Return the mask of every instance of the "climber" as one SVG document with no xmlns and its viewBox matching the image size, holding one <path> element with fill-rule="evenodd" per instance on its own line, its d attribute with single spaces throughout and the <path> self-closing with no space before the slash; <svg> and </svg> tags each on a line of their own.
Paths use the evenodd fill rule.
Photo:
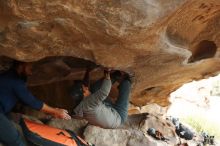
<svg viewBox="0 0 220 146">
<path fill-rule="evenodd" d="M 115 71 L 110 74 L 111 71 L 108 69 L 104 70 L 104 78 L 101 79 L 97 81 L 90 87 L 89 84 L 89 74 L 91 70 L 92 69 L 87 69 L 85 76 L 83 81 L 75 81 L 75 83 L 72 91 L 72 95 L 76 100 L 77 98 L 79 103 L 77 106 L 74 110 L 74 116 L 82 117 L 83 118 L 87 120 L 90 124 L 102 127 L 103 128 L 116 128 L 126 121 L 128 112 L 129 97 L 131 88 L 132 76 L 125 73 L 119 71 Z M 112 102 L 108 96 L 111 89 L 112 83 L 113 85 L 116 81 L 120 82 L 119 87 L 118 85 L 119 95 L 115 103 Z"/>
<path fill-rule="evenodd" d="M 65 109 L 55 108 L 49 106 L 45 103 L 35 98 L 28 90 L 26 85 L 27 77 L 31 75 L 32 73 L 32 63 L 27 63 L 18 61 L 14 61 L 12 67 L 7 71 L 3 72 L 0 76 L 0 132 L 0 142 L 8 146 L 22 146 L 26 145 L 24 141 L 22 140 L 21 136 L 14 126 L 9 117 L 9 115 L 13 108 L 17 102 L 17 101 L 21 101 L 23 103 L 28 105 L 33 108 L 44 112 L 52 115 L 55 117 L 63 119 L 68 119 L 72 118 L 68 115 L 68 113 Z"/>
</svg>

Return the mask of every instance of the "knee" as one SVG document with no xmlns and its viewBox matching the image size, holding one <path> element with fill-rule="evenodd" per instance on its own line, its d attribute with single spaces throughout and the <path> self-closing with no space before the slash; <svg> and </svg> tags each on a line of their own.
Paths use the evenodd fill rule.
<svg viewBox="0 0 220 146">
<path fill-rule="evenodd" d="M 5 143 L 9 146 L 16 146 L 14 145 L 19 146 L 25 146 L 25 143 L 21 136 L 21 135 L 15 128 L 14 130 L 11 134 L 10 132 L 8 136 L 7 134 L 7 139 L 4 140 L 4 144 Z"/>
</svg>

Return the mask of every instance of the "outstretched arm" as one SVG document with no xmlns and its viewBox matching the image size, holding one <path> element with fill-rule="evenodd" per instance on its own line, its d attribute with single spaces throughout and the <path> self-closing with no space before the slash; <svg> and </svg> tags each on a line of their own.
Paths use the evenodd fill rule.
<svg viewBox="0 0 220 146">
<path fill-rule="evenodd" d="M 48 113 L 54 116 L 54 117 L 68 120 L 72 118 L 70 117 L 67 110 L 63 109 L 50 107 L 50 106 L 44 103 L 42 109 L 40 110 L 46 113 Z"/>
<path fill-rule="evenodd" d="M 84 99 L 84 105 L 86 105 L 90 107 L 96 106 L 97 105 L 101 102 L 106 99 L 109 94 L 109 93 L 111 89 L 110 71 L 111 70 L 104 70 L 104 79 L 102 83 L 101 88 L 95 92 L 91 95 L 90 96 L 90 97 Z"/>
<path fill-rule="evenodd" d="M 67 111 L 63 109 L 55 108 L 49 106 L 43 102 L 39 100 L 31 94 L 31 93 L 27 88 L 25 84 L 21 82 L 17 82 L 17 83 L 14 88 L 14 91 L 17 97 L 23 102 L 33 108 L 37 110 L 41 110 L 42 111 L 50 114 L 54 116 L 55 117 L 65 119 L 70 119 L 70 116 L 69 116 Z"/>
</svg>

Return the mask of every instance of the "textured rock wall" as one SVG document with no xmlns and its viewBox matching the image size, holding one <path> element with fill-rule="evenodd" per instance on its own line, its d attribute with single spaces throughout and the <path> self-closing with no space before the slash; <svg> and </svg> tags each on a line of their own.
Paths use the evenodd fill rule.
<svg viewBox="0 0 220 146">
<path fill-rule="evenodd" d="M 172 123 L 159 117 L 151 115 L 145 116 L 148 114 L 141 114 L 139 115 L 133 115 L 129 117 L 127 122 L 121 127 L 117 129 L 105 129 L 95 126 L 87 124 L 87 121 L 73 119 L 66 122 L 62 122 L 64 121 L 58 119 L 56 120 L 51 120 L 48 124 L 51 126 L 65 129 L 69 129 L 74 131 L 78 134 L 82 136 L 85 140 L 96 145 L 97 146 L 147 146 L 173 146 L 179 142 L 174 131 L 174 125 L 170 124 Z M 171 140 L 167 143 L 159 140 L 156 140 L 147 134 L 147 129 L 150 128 L 154 128 L 162 132 L 166 138 L 168 138 Z"/>
<path fill-rule="evenodd" d="M 0 55 L 5 56 L 24 61 L 39 61 L 35 70 L 35 74 L 30 81 L 30 84 L 35 85 L 43 84 L 66 80 L 70 80 L 82 77 L 83 72 L 81 68 L 92 62 L 104 66 L 135 73 L 135 84 L 133 89 L 131 102 L 136 105 L 144 105 L 148 103 L 158 103 L 164 106 L 169 104 L 167 97 L 173 91 L 186 82 L 203 78 L 216 74 L 219 70 L 219 46 L 220 4 L 220 0 L 146 0 L 93 0 L 89 1 L 77 0 L 68 0 L 64 1 L 58 0 L 24 0 L 20 1 L 12 0 L 0 0 Z M 53 58 L 41 59 L 52 56 L 61 56 Z M 96 79 L 100 74 L 97 70 L 98 75 L 94 72 Z M 85 59 L 78 62 L 76 58 Z M 39 93 L 39 96 L 46 96 Z"/>
</svg>

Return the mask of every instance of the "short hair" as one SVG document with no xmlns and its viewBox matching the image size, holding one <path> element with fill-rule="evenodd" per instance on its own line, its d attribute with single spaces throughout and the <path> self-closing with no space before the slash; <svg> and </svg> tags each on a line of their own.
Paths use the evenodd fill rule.
<svg viewBox="0 0 220 146">
<path fill-rule="evenodd" d="M 83 81 L 79 80 L 75 80 L 74 83 L 74 84 L 71 90 L 71 95 L 74 100 L 77 104 L 79 104 L 83 98 Z"/>
</svg>

